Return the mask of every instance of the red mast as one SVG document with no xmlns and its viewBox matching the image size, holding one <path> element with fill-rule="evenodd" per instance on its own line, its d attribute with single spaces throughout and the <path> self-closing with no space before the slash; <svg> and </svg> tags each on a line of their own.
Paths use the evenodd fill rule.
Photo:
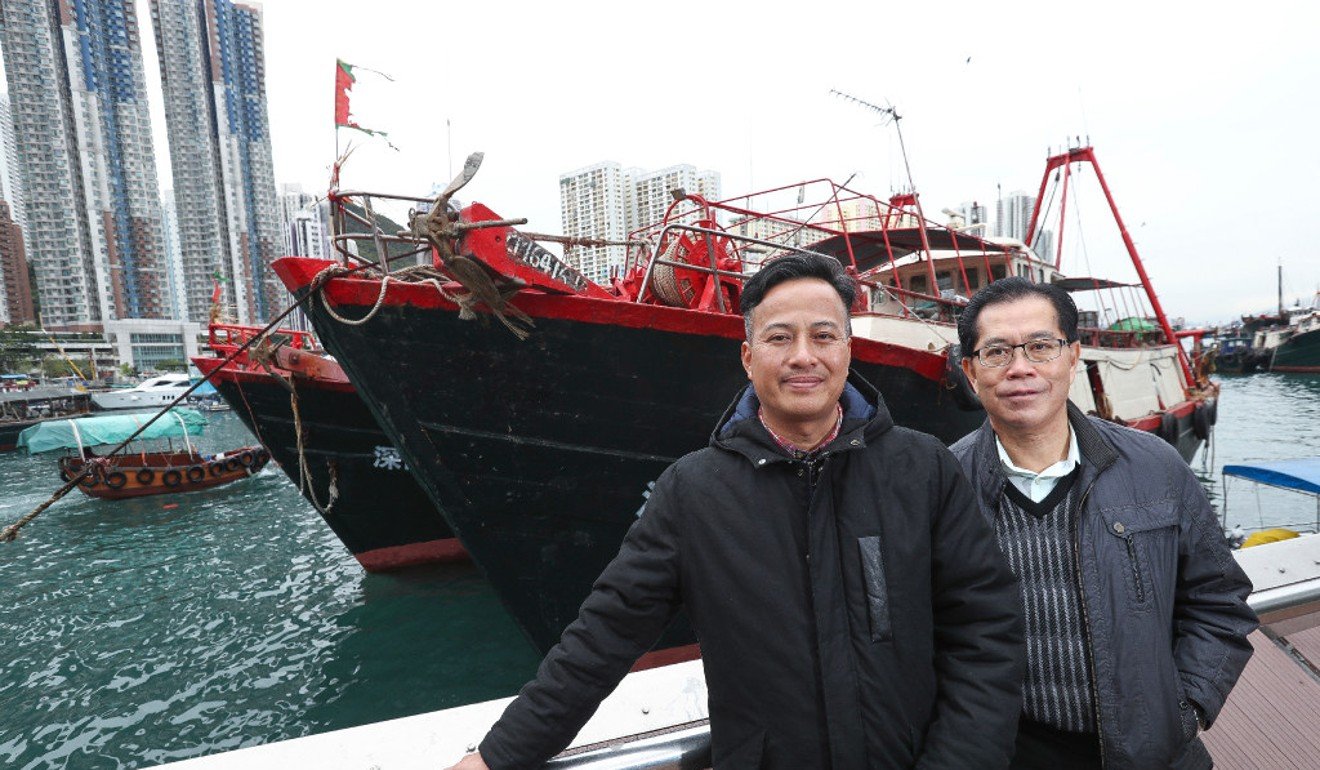
<svg viewBox="0 0 1320 770">
<path fill-rule="evenodd" d="M 1091 147 L 1087 146 L 1067 150 L 1048 159 L 1031 220 L 1028 226 L 1026 241 L 1028 246 L 1032 241 L 1040 211 L 1041 201 L 1051 172 L 1062 166 L 1066 169 L 1074 162 L 1092 164 L 1125 246 L 1139 277 L 1167 343 L 1175 347 L 1179 363 L 1188 387 L 1195 383 L 1188 358 L 1177 338 L 1163 310 L 1132 239 L 1120 215 Z M 1066 207 L 1066 197 L 1060 208 L 1060 223 L 1062 223 Z"/>
</svg>

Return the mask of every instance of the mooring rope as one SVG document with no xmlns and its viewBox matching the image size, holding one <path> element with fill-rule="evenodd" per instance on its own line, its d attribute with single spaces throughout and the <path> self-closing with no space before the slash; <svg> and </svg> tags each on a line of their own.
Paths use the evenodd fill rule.
<svg viewBox="0 0 1320 770">
<path fill-rule="evenodd" d="M 315 491 L 313 481 L 304 446 L 304 432 L 301 419 L 298 394 L 293 383 L 289 381 L 290 402 L 293 415 L 299 468 L 299 492 L 305 496 L 323 516 L 328 516 L 338 498 L 336 467 L 327 460 L 327 470 L 329 475 L 328 494 L 328 503 L 323 506 Z"/>
<path fill-rule="evenodd" d="M 497 286 L 491 278 L 471 260 L 463 257 L 452 257 L 446 266 L 455 271 L 457 283 L 467 289 L 468 294 L 453 294 L 444 288 L 440 280 L 451 278 L 430 265 L 416 265 L 381 275 L 378 296 L 369 311 L 359 319 L 348 318 L 335 311 L 322 291 L 320 301 L 327 314 L 335 321 L 350 326 L 361 326 L 374 318 L 384 304 L 390 283 L 427 284 L 433 287 L 443 299 L 458 307 L 460 320 L 471 320 L 477 317 L 476 304 L 484 303 L 501 322 L 520 340 L 526 339 L 535 322 L 517 307 L 508 304 L 506 294 L 511 294 L 522 288 L 518 283 L 503 287 Z M 322 272 L 340 270 L 339 266 L 329 266 Z"/>
<path fill-rule="evenodd" d="M 136 431 L 101 458 L 107 459 L 119 453 L 138 436 L 163 415 L 183 401 L 217 372 L 233 361 L 264 337 L 296 309 L 322 290 L 324 284 L 333 278 L 363 270 L 371 265 L 366 265 L 350 268 L 338 265 L 330 265 L 315 276 L 303 296 L 285 309 L 256 334 L 223 360 L 211 373 L 204 376 L 140 426 Z M 73 474 L 49 499 L 38 505 L 35 509 L 0 531 L 0 542 L 9 542 L 16 539 L 21 529 L 70 491 L 89 475 L 97 464 L 87 462 L 78 474 Z"/>
</svg>

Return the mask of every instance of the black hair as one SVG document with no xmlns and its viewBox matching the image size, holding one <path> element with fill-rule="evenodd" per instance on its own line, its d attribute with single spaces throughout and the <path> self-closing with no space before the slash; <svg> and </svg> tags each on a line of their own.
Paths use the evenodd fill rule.
<svg viewBox="0 0 1320 770">
<path fill-rule="evenodd" d="M 850 311 L 856 296 L 856 288 L 853 280 L 844 270 L 840 262 L 832 257 L 809 253 L 790 253 L 766 262 L 762 269 L 747 280 L 743 286 L 740 298 L 740 312 L 744 315 L 745 331 L 748 340 L 752 339 L 752 311 L 760 304 L 771 289 L 787 281 L 804 278 L 820 279 L 828 283 L 838 294 L 845 308 L 845 318 Z M 851 335 L 850 324 L 845 324 L 845 334 Z"/>
<path fill-rule="evenodd" d="M 1034 283 L 1021 277 L 1007 277 L 991 283 L 974 294 L 959 316 L 957 326 L 960 346 L 964 355 L 970 354 L 977 342 L 977 323 L 980 313 L 986 306 L 1014 301 L 1033 296 L 1042 297 L 1050 301 L 1055 310 L 1059 327 L 1068 343 L 1078 341 L 1078 310 L 1070 294 L 1059 286 L 1047 283 Z"/>
</svg>

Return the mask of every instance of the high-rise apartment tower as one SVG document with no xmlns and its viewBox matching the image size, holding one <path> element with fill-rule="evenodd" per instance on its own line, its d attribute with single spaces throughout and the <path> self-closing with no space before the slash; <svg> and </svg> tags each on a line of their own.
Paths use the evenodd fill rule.
<svg viewBox="0 0 1320 770">
<path fill-rule="evenodd" d="M 716 171 L 700 171 L 690 165 L 680 165 L 649 172 L 636 168 L 624 168 L 614 162 L 601 162 L 560 176 L 561 215 L 563 232 L 566 236 L 616 241 L 624 241 L 630 232 L 661 221 L 673 200 L 671 191 L 679 188 L 712 200 L 720 198 L 720 177 Z M 624 265 L 627 254 L 625 246 L 573 247 L 568 259 L 589 279 L 603 284 Z"/>
<path fill-rule="evenodd" d="M 52 328 L 96 330 L 115 318 L 165 318 L 170 304 L 164 270 L 157 186 L 135 0 L 1 0 L 0 5 L 0 44 L 4 51 L 17 163 L 22 184 L 21 220 L 26 223 L 28 254 L 36 275 L 36 288 L 45 325 Z"/>
<path fill-rule="evenodd" d="M 277 313 L 283 292 L 268 263 L 280 255 L 282 241 L 273 172 L 264 78 L 264 44 L 260 9 L 224 0 L 151 0 L 167 121 L 181 256 L 189 319 L 200 320 L 208 317 L 213 280 L 223 284 L 222 302 L 233 307 L 240 323 L 264 321 Z"/>
</svg>

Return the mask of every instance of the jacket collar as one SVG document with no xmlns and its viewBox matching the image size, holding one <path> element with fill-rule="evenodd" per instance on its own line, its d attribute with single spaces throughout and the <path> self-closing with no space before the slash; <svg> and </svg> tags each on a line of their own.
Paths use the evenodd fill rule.
<svg viewBox="0 0 1320 770">
<path fill-rule="evenodd" d="M 1118 458 L 1118 452 L 1077 406 L 1070 399 L 1067 403 L 1067 417 L 1078 443 L 1083 469 L 1082 483 L 1089 483 L 1089 479 L 1111 466 Z M 973 452 L 977 477 L 974 481 L 985 505 L 991 510 L 996 509 L 1006 483 L 1007 477 L 999 460 L 993 429 L 988 418 L 979 430 Z"/>
<path fill-rule="evenodd" d="M 774 462 L 791 460 L 768 433 L 757 417 L 760 402 L 752 385 L 748 384 L 737 396 L 721 418 L 710 439 L 710 445 L 744 455 L 756 465 L 765 465 Z M 830 453 L 861 448 L 891 428 L 894 424 L 882 397 L 876 388 L 855 372 L 851 371 L 839 402 L 844 408 L 843 423 L 837 437 L 822 449 Z"/>
</svg>

